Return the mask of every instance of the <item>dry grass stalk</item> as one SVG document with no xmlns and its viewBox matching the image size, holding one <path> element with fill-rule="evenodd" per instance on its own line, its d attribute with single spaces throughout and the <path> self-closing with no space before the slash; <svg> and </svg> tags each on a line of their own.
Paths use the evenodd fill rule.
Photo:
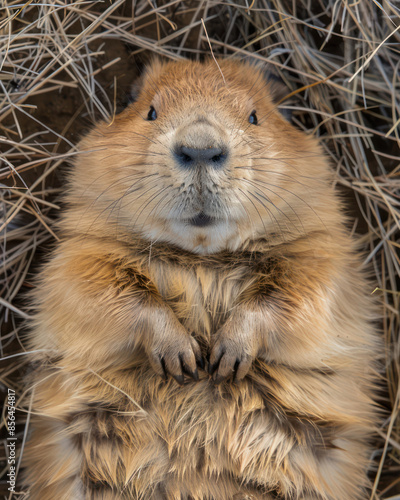
<svg viewBox="0 0 400 500">
<path fill-rule="evenodd" d="M 371 266 L 382 307 L 382 326 L 387 348 L 385 381 L 387 416 L 379 429 L 374 456 L 372 499 L 397 498 L 400 470 L 400 424 L 399 411 L 400 389 L 399 283 L 400 271 L 400 152 L 399 147 L 400 97 L 400 11 L 397 2 L 330 0 L 322 2 L 280 0 L 170 1 L 87 1 L 45 0 L 41 2 L 4 0 L 0 12 L 0 202 L 1 274 L 0 285 L 2 385 L 13 388 L 22 397 L 19 375 L 25 369 L 26 359 L 21 333 L 21 322 L 29 313 L 21 293 L 30 286 L 31 269 L 39 248 L 48 248 L 56 238 L 52 228 L 59 208 L 58 197 L 64 187 L 58 171 L 76 152 L 74 144 L 85 125 L 99 118 L 110 120 L 115 110 L 115 96 L 121 99 L 138 58 L 151 53 L 173 59 L 185 57 L 198 58 L 210 55 L 209 42 L 215 55 L 226 57 L 246 56 L 269 64 L 287 84 L 291 95 L 281 106 L 292 111 L 294 124 L 319 137 L 336 170 L 336 181 L 354 201 L 354 230 L 361 233 L 367 261 Z M 21 425 L 19 439 L 23 439 L 24 429 Z M 22 409 L 18 418 L 23 421 Z"/>
</svg>

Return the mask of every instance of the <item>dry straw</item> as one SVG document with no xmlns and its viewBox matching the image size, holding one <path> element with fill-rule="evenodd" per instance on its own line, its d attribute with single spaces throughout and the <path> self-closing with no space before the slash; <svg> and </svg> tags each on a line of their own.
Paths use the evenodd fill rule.
<svg viewBox="0 0 400 500">
<path fill-rule="evenodd" d="M 174 59 L 210 57 L 210 46 L 215 56 L 231 57 L 244 56 L 268 63 L 287 84 L 291 97 L 281 107 L 291 108 L 294 124 L 318 136 L 336 171 L 337 188 L 344 191 L 350 202 L 355 231 L 362 235 L 366 261 L 373 270 L 373 288 L 382 304 L 382 328 L 387 347 L 382 405 L 387 409 L 386 417 L 377 431 L 371 476 L 373 487 L 371 499 L 399 498 L 400 487 L 399 350 L 399 295 L 400 145 L 400 5 L 399 1 L 345 0 L 162 1 L 156 0 L 76 1 L 60 0 L 4 1 L 0 3 L 0 239 L 0 298 L 2 386 L 15 389 L 18 396 L 22 396 L 20 378 L 26 368 L 26 355 L 22 335 L 23 320 L 30 316 L 22 294 L 31 287 L 32 266 L 39 262 L 57 238 L 52 229 L 59 208 L 58 195 L 63 191 L 62 168 L 76 153 L 75 145 L 80 134 L 98 118 L 110 120 L 143 61 L 152 54 Z M 18 410 L 20 444 L 24 440 L 24 411 Z"/>
</svg>

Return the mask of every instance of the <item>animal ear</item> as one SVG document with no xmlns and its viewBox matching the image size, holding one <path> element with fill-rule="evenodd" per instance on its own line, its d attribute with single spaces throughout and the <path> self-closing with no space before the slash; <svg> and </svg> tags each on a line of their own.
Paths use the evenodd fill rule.
<svg viewBox="0 0 400 500">
<path fill-rule="evenodd" d="M 138 99 L 142 88 L 144 83 L 144 75 L 141 75 L 141 76 L 137 78 L 131 87 L 129 94 L 129 104 L 136 102 Z"/>
<path fill-rule="evenodd" d="M 137 101 L 140 95 L 141 91 L 145 84 L 148 79 L 153 82 L 157 80 L 158 77 L 161 73 L 164 67 L 164 63 L 160 59 L 155 57 L 145 66 L 144 70 L 141 75 L 137 78 L 131 87 L 129 94 L 129 104 L 133 103 Z M 153 84 L 149 86 L 154 86 Z"/>
<path fill-rule="evenodd" d="M 274 69 L 269 66 L 263 68 L 263 73 L 264 73 L 273 102 L 277 105 L 279 111 L 284 118 L 289 121 L 292 121 L 292 111 L 289 109 L 281 109 L 280 104 L 284 105 L 290 103 L 284 99 L 290 94 L 290 89 L 276 72 Z"/>
<path fill-rule="evenodd" d="M 277 105 L 279 110 L 283 117 L 289 121 L 291 121 L 292 117 L 292 111 L 290 110 L 280 108 L 279 106 L 282 101 L 282 105 L 287 104 L 289 102 L 284 102 L 286 96 L 290 95 L 290 90 L 281 78 L 273 71 L 269 68 L 264 69 L 264 73 L 273 102 Z"/>
<path fill-rule="evenodd" d="M 135 80 L 134 84 L 129 87 L 123 94 L 117 104 L 116 114 L 120 113 L 126 108 L 133 103 L 137 101 L 140 93 L 140 89 L 142 88 L 142 77 L 140 77 Z"/>
<path fill-rule="evenodd" d="M 278 104 L 282 100 L 290 93 L 290 91 L 281 78 L 275 73 L 267 69 L 264 72 L 273 101 Z"/>
<path fill-rule="evenodd" d="M 266 83 L 271 97 L 273 101 L 278 107 L 279 111 L 286 120 L 291 121 L 292 115 L 291 110 L 283 109 L 279 107 L 280 103 L 289 95 L 291 91 L 277 72 L 273 65 L 258 61 L 254 61 L 254 59 L 249 59 L 245 57 L 244 59 L 246 62 L 260 71 Z M 289 103 L 285 101 L 282 105 L 286 105 Z"/>
</svg>

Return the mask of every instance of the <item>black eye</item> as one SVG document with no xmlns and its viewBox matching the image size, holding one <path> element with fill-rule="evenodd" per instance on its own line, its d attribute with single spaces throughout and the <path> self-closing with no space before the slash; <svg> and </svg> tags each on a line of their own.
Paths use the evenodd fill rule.
<svg viewBox="0 0 400 500">
<path fill-rule="evenodd" d="M 150 106 L 150 109 L 148 113 L 147 118 L 149 121 L 153 121 L 156 120 L 157 116 L 157 113 L 153 106 Z"/>
<path fill-rule="evenodd" d="M 252 111 L 252 112 L 249 117 L 249 123 L 255 125 L 259 124 L 258 123 L 257 114 L 256 116 L 256 111 Z"/>
</svg>

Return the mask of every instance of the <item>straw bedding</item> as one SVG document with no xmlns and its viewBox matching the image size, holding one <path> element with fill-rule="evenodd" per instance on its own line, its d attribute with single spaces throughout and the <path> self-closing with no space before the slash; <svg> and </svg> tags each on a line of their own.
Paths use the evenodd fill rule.
<svg viewBox="0 0 400 500">
<path fill-rule="evenodd" d="M 63 173 L 76 152 L 75 144 L 98 118 L 111 120 L 127 100 L 131 85 L 144 63 L 153 55 L 174 59 L 210 57 L 210 53 L 223 57 L 241 56 L 266 62 L 288 87 L 288 95 L 280 106 L 291 113 L 294 124 L 319 138 L 335 170 L 336 187 L 347 199 L 354 232 L 360 235 L 372 276 L 371 292 L 377 295 L 382 310 L 382 333 L 387 347 L 382 375 L 382 397 L 380 403 L 387 411 L 377 431 L 370 476 L 373 484 L 371 499 L 399 498 L 400 484 L 399 354 L 400 350 L 399 320 L 400 172 L 400 6 L 398 2 L 323 0 L 158 1 L 154 0 L 76 1 L 50 0 L 21 2 L 13 0 L 1 3 L 0 16 L 0 252 L 1 389 L 6 400 L 8 387 L 16 391 L 17 403 L 17 449 L 22 453 L 29 420 L 29 408 L 20 403 L 23 393 L 21 378 L 28 369 L 23 337 L 24 322 L 30 313 L 23 296 L 32 286 L 33 273 L 57 239 L 53 226 L 60 210 L 59 196 L 63 191 Z M 8 499 L 5 441 L 1 453 L 3 479 L 0 490 Z M 1 422 L 2 437 L 8 438 L 4 417 Z"/>
</svg>

